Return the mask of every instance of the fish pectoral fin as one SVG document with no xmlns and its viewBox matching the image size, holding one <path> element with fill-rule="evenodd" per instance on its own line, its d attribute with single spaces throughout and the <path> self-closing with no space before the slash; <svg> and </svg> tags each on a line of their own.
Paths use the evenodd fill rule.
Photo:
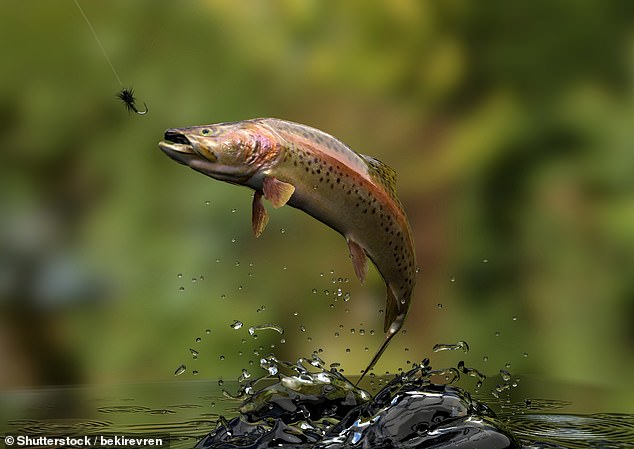
<svg viewBox="0 0 634 449">
<path fill-rule="evenodd" d="M 355 273 L 359 280 L 362 285 L 365 280 L 367 272 L 367 257 L 365 251 L 362 246 L 350 238 L 347 238 L 347 241 Z"/>
<path fill-rule="evenodd" d="M 269 219 L 268 214 L 263 204 L 262 199 L 262 192 L 256 191 L 253 198 L 252 209 L 252 226 L 253 232 L 256 238 L 257 238 L 261 235 L 267 224 Z"/>
<path fill-rule="evenodd" d="M 273 177 L 265 176 L 263 183 L 263 189 L 264 197 L 271 202 L 274 208 L 279 208 L 286 204 L 291 197 L 295 190 L 295 188 L 292 184 L 281 181 Z"/>
</svg>

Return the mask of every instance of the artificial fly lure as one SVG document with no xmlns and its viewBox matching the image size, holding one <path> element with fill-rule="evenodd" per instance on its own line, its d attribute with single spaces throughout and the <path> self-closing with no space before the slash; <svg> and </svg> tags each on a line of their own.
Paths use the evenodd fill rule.
<svg viewBox="0 0 634 449">
<path fill-rule="evenodd" d="M 134 92 L 132 88 L 122 88 L 122 90 L 115 96 L 122 101 L 128 112 L 132 111 L 139 115 L 145 115 L 148 111 L 148 106 L 144 103 L 145 110 L 141 111 L 136 107 L 136 100 L 134 96 Z M 73 0 L 90 29 L 94 38 L 101 50 L 115 77 L 121 86 L 124 86 L 116 70 L 90 21 L 77 0 Z"/>
<path fill-rule="evenodd" d="M 132 111 L 140 115 L 145 115 L 148 111 L 148 106 L 144 103 L 145 111 L 140 111 L 135 104 L 136 100 L 134 96 L 134 90 L 131 88 L 124 88 L 116 95 L 122 102 L 128 111 L 128 112 Z"/>
</svg>

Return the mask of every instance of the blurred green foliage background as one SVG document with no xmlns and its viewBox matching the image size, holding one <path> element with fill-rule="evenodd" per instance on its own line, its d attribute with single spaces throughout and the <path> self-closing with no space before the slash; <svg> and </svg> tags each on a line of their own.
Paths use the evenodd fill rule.
<svg viewBox="0 0 634 449">
<path fill-rule="evenodd" d="M 634 369 L 634 7 L 630 0 L 429 1 L 137 1 L 81 2 L 119 76 L 151 110 L 147 116 L 129 115 L 114 97 L 120 86 L 76 5 L 69 1 L 4 1 L 0 6 L 0 136 L 0 388 L 85 383 L 98 384 L 170 380 L 181 362 L 188 366 L 181 378 L 232 378 L 270 352 L 291 360 L 318 350 L 327 363 L 339 361 L 347 374 L 360 372 L 382 339 L 384 288 L 375 271 L 364 288 L 355 280 L 342 237 L 299 211 L 286 208 L 272 212 L 268 229 L 258 241 L 250 234 L 250 191 L 208 179 L 169 160 L 156 147 L 166 128 L 270 116 L 308 124 L 335 135 L 354 149 L 385 161 L 399 172 L 398 190 L 412 223 L 421 271 L 405 334 L 396 339 L 376 371 L 392 370 L 431 355 L 434 367 L 454 365 L 458 358 L 492 376 L 507 365 L 513 374 L 616 390 Z M 472 350 L 467 354 L 431 353 L 434 344 L 467 340 Z M 245 329 L 261 322 L 283 325 L 285 335 L 261 330 L 255 340 Z M 631 407 L 634 392 L 627 387 L 602 407 Z M 245 322 L 241 330 L 229 328 L 234 319 Z"/>
</svg>

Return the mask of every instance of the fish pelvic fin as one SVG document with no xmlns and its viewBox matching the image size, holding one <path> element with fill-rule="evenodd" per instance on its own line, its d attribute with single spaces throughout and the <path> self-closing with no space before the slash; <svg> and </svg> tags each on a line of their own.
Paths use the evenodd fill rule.
<svg viewBox="0 0 634 449">
<path fill-rule="evenodd" d="M 350 238 L 347 238 L 347 241 L 355 273 L 361 284 L 363 284 L 365 280 L 367 272 L 367 257 L 365 251 L 362 246 Z"/>
<path fill-rule="evenodd" d="M 269 219 L 268 214 L 263 204 L 262 199 L 263 193 L 256 191 L 253 198 L 252 209 L 252 226 L 253 232 L 256 238 L 257 238 L 261 235 L 267 224 Z"/>
<path fill-rule="evenodd" d="M 263 182 L 263 189 L 264 197 L 271 202 L 274 208 L 279 208 L 286 204 L 291 197 L 295 190 L 295 188 L 292 184 L 281 181 L 274 177 L 266 176 Z"/>
</svg>

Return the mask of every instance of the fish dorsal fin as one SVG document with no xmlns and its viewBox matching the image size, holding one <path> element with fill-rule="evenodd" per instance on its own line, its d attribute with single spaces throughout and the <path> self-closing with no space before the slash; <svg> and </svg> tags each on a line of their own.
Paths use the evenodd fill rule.
<svg viewBox="0 0 634 449">
<path fill-rule="evenodd" d="M 390 193 L 394 197 L 396 197 L 396 181 L 397 175 L 395 170 L 391 167 L 377 159 L 363 154 L 358 154 L 366 163 L 372 178 L 384 187 L 386 191 Z"/>
</svg>

